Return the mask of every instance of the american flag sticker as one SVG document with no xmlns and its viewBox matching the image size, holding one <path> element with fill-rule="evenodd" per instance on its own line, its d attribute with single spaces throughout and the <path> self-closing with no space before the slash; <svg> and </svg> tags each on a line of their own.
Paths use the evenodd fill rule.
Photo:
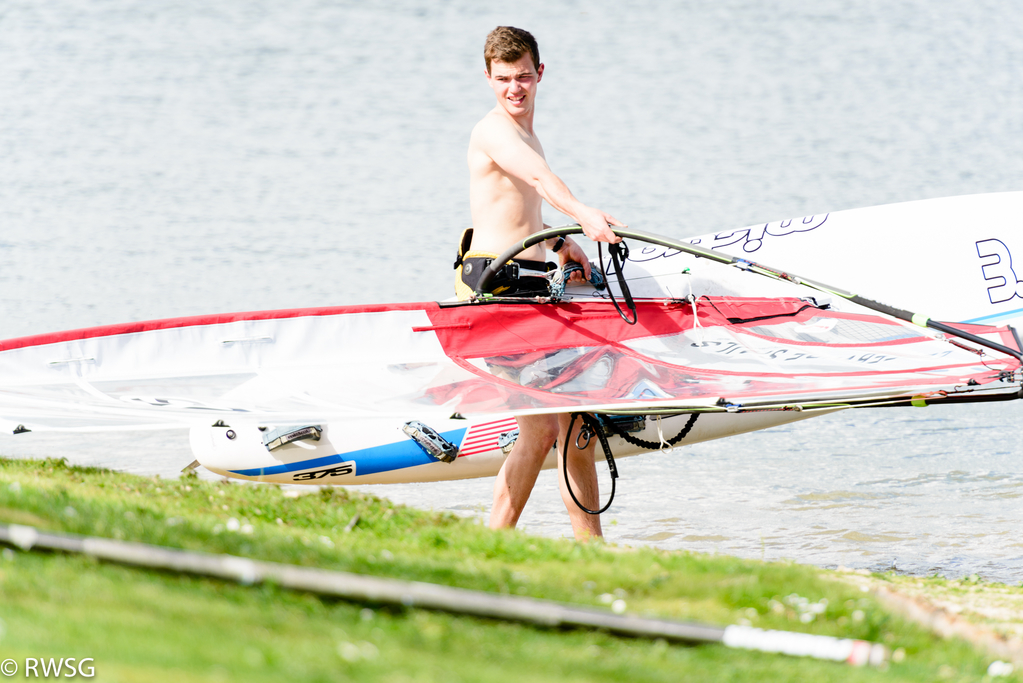
<svg viewBox="0 0 1023 683">
<path fill-rule="evenodd" d="M 467 433 L 461 445 L 459 457 L 473 455 L 499 449 L 498 439 L 501 434 L 518 428 L 516 419 L 512 417 L 496 421 L 484 423 L 471 427 Z"/>
</svg>

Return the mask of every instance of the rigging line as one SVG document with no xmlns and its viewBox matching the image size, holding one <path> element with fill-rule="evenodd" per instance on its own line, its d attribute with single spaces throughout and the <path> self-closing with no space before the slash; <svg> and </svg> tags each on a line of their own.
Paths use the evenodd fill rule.
<svg viewBox="0 0 1023 683">
<path fill-rule="evenodd" d="M 713 301 L 710 297 L 705 296 L 708 300 L 709 305 L 720 314 L 729 324 L 736 325 L 753 322 L 757 322 L 779 318 L 791 318 L 799 316 L 802 312 L 808 309 L 816 309 L 821 310 L 821 307 L 816 305 L 807 303 L 794 312 L 773 314 L 748 318 L 732 317 L 727 316 Z M 971 350 L 967 347 L 963 347 L 964 349 Z"/>
<path fill-rule="evenodd" d="M 651 450 L 663 450 L 663 446 L 673 447 L 686 438 L 696 423 L 699 413 L 692 413 L 687 422 L 674 437 L 665 440 L 660 430 L 660 415 L 657 414 L 659 435 L 661 439 L 660 444 L 635 437 L 630 434 L 626 431 L 618 428 L 613 421 L 605 419 L 607 417 L 603 415 L 598 416 L 601 421 L 605 426 L 609 427 L 612 432 L 634 446 Z"/>
<path fill-rule="evenodd" d="M 612 451 L 599 422 L 588 413 L 576 412 L 572 414 L 561 455 L 563 475 L 566 487 L 572 499 L 581 511 L 591 515 L 598 515 L 608 510 L 614 499 L 616 491 L 616 481 L 618 474 Z M 578 448 L 578 438 L 582 436 L 584 431 L 596 435 L 600 443 L 607 461 L 611 477 L 612 487 L 610 497 L 606 505 L 598 510 L 592 510 L 581 504 L 572 489 L 568 475 L 568 445 L 571 441 L 571 435 L 577 418 L 582 418 L 582 424 L 577 441 Z M 587 437 L 587 446 L 590 441 Z"/>
<path fill-rule="evenodd" d="M 697 308 L 697 298 L 693 292 L 692 273 L 690 269 L 686 268 L 682 274 L 688 276 L 687 281 L 689 293 L 685 300 L 690 303 L 693 316 L 693 329 L 702 327 L 698 317 Z"/>
<path fill-rule="evenodd" d="M 611 256 L 619 286 L 626 303 L 632 314 L 632 321 L 627 317 L 618 303 L 612 289 L 608 286 L 607 290 L 612 302 L 620 317 L 629 325 L 634 325 L 638 320 L 638 316 L 633 298 L 623 273 L 624 261 L 628 259 L 629 251 L 627 245 L 623 242 L 619 244 L 611 244 L 608 249 Z M 598 257 L 605 282 L 609 282 L 603 260 L 601 245 L 598 241 Z"/>
</svg>

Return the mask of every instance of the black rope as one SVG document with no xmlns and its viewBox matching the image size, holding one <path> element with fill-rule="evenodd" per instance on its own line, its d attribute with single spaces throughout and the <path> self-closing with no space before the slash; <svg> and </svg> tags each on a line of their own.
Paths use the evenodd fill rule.
<svg viewBox="0 0 1023 683">
<path fill-rule="evenodd" d="M 612 503 L 615 496 L 618 473 L 611 449 L 599 422 L 587 413 L 576 412 L 572 414 L 568 429 L 563 446 L 562 463 L 564 481 L 572 499 L 581 510 L 590 515 L 598 515 L 606 511 Z M 583 426 L 580 431 L 581 435 L 584 430 L 588 429 L 590 433 L 596 435 L 603 449 L 608 465 L 611 477 L 612 489 L 609 500 L 605 506 L 598 510 L 591 510 L 582 505 L 572 490 L 569 480 L 567 468 L 568 456 L 568 445 L 571 441 L 571 435 L 577 418 L 582 418 Z"/>
<path fill-rule="evenodd" d="M 753 317 L 748 318 L 732 317 L 726 316 L 709 297 L 705 296 L 701 298 L 708 300 L 706 301 L 731 324 L 740 324 L 763 321 L 777 318 L 796 317 L 804 311 L 812 308 L 821 309 L 821 307 L 813 304 L 805 304 L 796 311 L 789 313 L 784 313 Z"/>
<path fill-rule="evenodd" d="M 694 426 L 699 415 L 698 413 L 692 413 L 687 423 L 675 436 L 663 443 L 648 441 L 634 437 L 624 430 L 620 430 L 611 420 L 605 420 L 603 415 L 600 416 L 602 423 L 607 426 L 618 436 L 633 445 L 650 450 L 658 450 L 662 448 L 665 443 L 669 446 L 674 446 L 687 436 Z"/>
<path fill-rule="evenodd" d="M 628 324 L 632 325 L 636 324 L 638 317 L 635 304 L 623 272 L 624 262 L 628 259 L 629 253 L 628 245 L 623 241 L 616 244 L 609 244 L 609 252 L 615 269 L 618 282 L 626 304 L 632 313 L 632 321 L 627 317 L 618 303 L 611 288 L 608 286 L 608 293 L 620 317 Z M 598 256 L 602 273 L 606 282 L 609 280 L 604 265 L 601 245 L 598 241 Z"/>
</svg>

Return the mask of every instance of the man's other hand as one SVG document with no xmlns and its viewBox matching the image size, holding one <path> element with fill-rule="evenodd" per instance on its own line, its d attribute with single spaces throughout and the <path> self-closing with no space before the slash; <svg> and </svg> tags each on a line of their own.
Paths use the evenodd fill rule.
<svg viewBox="0 0 1023 683">
<path fill-rule="evenodd" d="M 579 283 L 587 281 L 591 278 L 591 266 L 588 257 L 582 249 L 575 241 L 570 238 L 566 238 L 565 246 L 558 252 L 562 268 L 568 263 L 573 262 L 580 264 L 583 267 L 584 275 L 577 271 L 571 275 L 569 282 L 575 282 Z"/>
</svg>

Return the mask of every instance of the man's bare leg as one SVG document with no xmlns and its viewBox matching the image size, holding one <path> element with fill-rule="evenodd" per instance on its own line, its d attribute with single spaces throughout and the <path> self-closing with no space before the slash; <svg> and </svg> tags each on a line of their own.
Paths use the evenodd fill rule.
<svg viewBox="0 0 1023 683">
<path fill-rule="evenodd" d="M 581 419 L 576 419 L 572 435 L 567 434 L 571 419 L 571 414 L 558 415 L 559 432 L 558 437 L 558 480 L 562 498 L 567 509 L 576 539 L 582 541 L 603 536 L 599 515 L 591 515 L 581 510 L 572 497 L 565 484 L 563 454 L 567 448 L 568 477 L 574 494 L 580 503 L 588 509 L 595 510 L 600 507 L 598 485 L 594 460 L 594 451 L 597 441 L 596 436 L 592 437 L 584 450 L 576 447 L 576 438 L 583 425 Z"/>
<path fill-rule="evenodd" d="M 558 435 L 559 425 L 558 417 L 553 415 L 518 416 L 519 436 L 496 478 L 494 492 L 494 500 L 489 523 L 490 528 L 506 528 L 515 526 L 526 504 L 544 461 Z"/>
</svg>

